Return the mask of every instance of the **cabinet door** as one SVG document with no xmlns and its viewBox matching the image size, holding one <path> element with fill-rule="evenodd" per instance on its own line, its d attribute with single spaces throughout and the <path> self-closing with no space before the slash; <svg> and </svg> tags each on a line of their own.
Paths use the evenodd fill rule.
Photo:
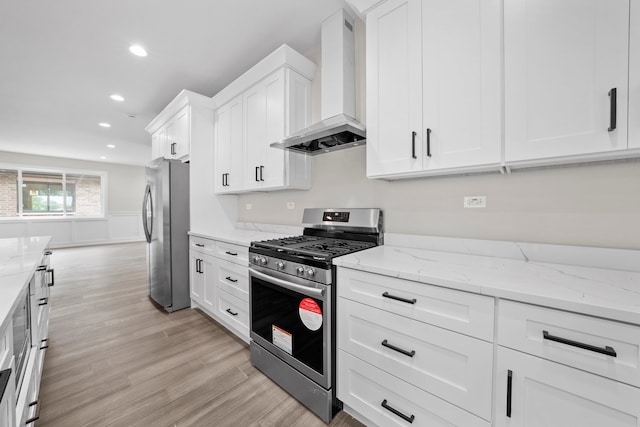
<svg viewBox="0 0 640 427">
<path fill-rule="evenodd" d="M 366 51 L 367 74 L 366 78 L 367 96 L 367 176 L 372 177 L 423 170 L 422 134 L 422 91 L 421 10 L 423 2 L 419 0 L 391 0 L 384 3 L 367 15 Z"/>
<path fill-rule="evenodd" d="M 428 0 L 422 2 L 423 129 L 419 132 L 423 135 L 424 146 L 423 150 L 424 168 L 428 170 L 495 164 L 497 168 L 501 161 L 501 112 L 500 108 L 501 90 L 501 8 L 499 0 Z"/>
<path fill-rule="evenodd" d="M 167 126 L 167 145 L 169 153 L 168 153 L 167 157 L 172 158 L 179 158 L 187 156 L 189 152 L 189 108 L 188 106 L 183 109 L 171 120 Z"/>
<path fill-rule="evenodd" d="M 595 0 L 587 2 L 580 0 L 511 0 L 504 3 L 505 85 L 505 158 L 506 162 L 595 153 L 625 149 L 627 145 L 627 118 L 629 19 L 629 0 Z M 617 112 L 614 124 L 612 111 L 615 107 Z M 617 96 L 612 95 L 614 88 Z"/>
<path fill-rule="evenodd" d="M 217 277 L 217 267 L 214 256 L 203 255 L 201 261 L 200 269 L 202 273 L 203 283 L 202 306 L 212 312 L 215 310 L 216 281 Z"/>
<path fill-rule="evenodd" d="M 264 167 L 264 148 L 266 137 L 266 87 L 262 84 L 257 84 L 245 92 L 243 97 L 244 111 L 244 123 L 243 127 L 245 162 L 245 187 L 250 190 L 261 187 L 260 174 L 260 167 Z"/>
<path fill-rule="evenodd" d="M 215 114 L 216 130 L 216 176 L 215 180 L 216 184 L 216 192 L 221 193 L 239 191 L 242 187 L 242 181 L 243 177 L 242 173 L 243 153 L 242 143 L 243 131 L 243 119 L 242 96 L 239 96 L 228 103 L 220 107 Z"/>
<path fill-rule="evenodd" d="M 640 389 L 592 374 L 512 350 L 499 347 L 498 352 L 495 409 L 495 426 L 524 427 L 565 427 L 569 426 L 592 427 L 640 427 Z M 510 400 L 509 395 L 509 371 L 511 375 Z M 509 399 L 511 404 L 510 413 L 508 406 Z"/>
<path fill-rule="evenodd" d="M 204 280 L 201 271 L 200 265 L 203 257 L 200 253 L 191 250 L 190 255 L 190 295 L 192 300 L 199 304 L 202 304 L 203 295 L 204 287 Z"/>
<path fill-rule="evenodd" d="M 158 158 L 165 156 L 166 144 L 166 130 L 164 127 L 156 131 L 152 136 L 152 160 Z"/>
</svg>

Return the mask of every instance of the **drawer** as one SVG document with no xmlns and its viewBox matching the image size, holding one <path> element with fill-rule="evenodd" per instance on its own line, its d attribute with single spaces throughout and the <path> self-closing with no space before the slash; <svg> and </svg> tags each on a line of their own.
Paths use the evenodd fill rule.
<svg viewBox="0 0 640 427">
<path fill-rule="evenodd" d="M 503 346 L 524 352 L 636 386 L 640 388 L 640 327 L 609 320 L 543 307 L 503 300 L 499 300 L 498 343 Z M 611 355 L 602 354 L 601 350 Z"/>
<path fill-rule="evenodd" d="M 350 299 L 397 314 L 430 324 L 488 341 L 493 341 L 494 319 L 494 298 L 396 278 L 343 268 L 338 268 L 338 295 Z"/>
<path fill-rule="evenodd" d="M 338 348 L 432 394 L 486 419 L 491 419 L 492 369 L 493 365 L 493 344 L 354 302 L 340 297 L 338 303 Z"/>
<path fill-rule="evenodd" d="M 247 266 L 248 266 L 248 247 L 243 246 L 219 241 L 216 241 L 216 257 Z"/>
<path fill-rule="evenodd" d="M 248 284 L 248 267 L 230 262 L 229 261 L 219 260 L 218 263 L 218 270 L 217 284 L 218 288 L 223 290 L 236 297 L 244 301 L 248 302 L 248 293 L 249 289 Z"/>
<path fill-rule="evenodd" d="M 339 350 L 338 354 L 337 397 L 346 405 L 359 413 L 378 426 L 392 426 L 405 427 L 409 425 L 413 426 L 446 427 L 458 426 L 463 427 L 490 427 L 490 423 L 378 369 L 373 366 Z M 409 418 L 414 417 L 412 421 L 406 420 L 402 416 Z"/>
<path fill-rule="evenodd" d="M 242 300 L 220 289 L 216 297 L 217 302 L 216 307 L 216 313 L 223 321 L 237 330 L 248 340 L 249 334 L 249 306 L 248 302 Z"/>
<path fill-rule="evenodd" d="M 194 236 L 190 236 L 189 240 L 190 244 L 190 249 L 198 252 L 204 254 L 215 255 L 215 241 L 210 239 L 203 238 Z"/>
</svg>

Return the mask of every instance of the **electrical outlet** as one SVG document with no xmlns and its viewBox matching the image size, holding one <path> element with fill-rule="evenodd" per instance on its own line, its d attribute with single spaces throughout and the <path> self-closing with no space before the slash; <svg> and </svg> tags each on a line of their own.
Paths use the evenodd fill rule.
<svg viewBox="0 0 640 427">
<path fill-rule="evenodd" d="M 295 202 L 287 202 L 286 206 L 287 208 L 287 209 L 291 210 L 295 209 Z"/>
<path fill-rule="evenodd" d="M 464 205 L 463 203 L 464 208 L 486 208 L 486 196 L 465 196 L 464 199 Z"/>
<path fill-rule="evenodd" d="M 245 208 L 247 210 L 252 210 L 252 204 L 250 203 L 246 203 Z"/>
</svg>

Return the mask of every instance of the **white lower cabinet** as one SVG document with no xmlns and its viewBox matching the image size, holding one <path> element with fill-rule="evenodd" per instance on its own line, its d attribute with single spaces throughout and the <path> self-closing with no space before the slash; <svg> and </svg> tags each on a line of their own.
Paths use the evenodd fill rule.
<svg viewBox="0 0 640 427">
<path fill-rule="evenodd" d="M 367 425 L 388 426 L 407 426 L 450 427 L 454 426 L 465 427 L 490 427 L 490 423 L 439 398 L 397 378 L 339 349 L 337 362 L 339 367 L 337 383 L 338 398 L 355 411 L 366 418 Z"/>
<path fill-rule="evenodd" d="M 192 307 L 197 307 L 245 341 L 249 342 L 248 262 L 248 248 L 243 246 L 194 236 L 190 237 L 190 280 Z"/>
<path fill-rule="evenodd" d="M 6 323 L 6 328 L 0 331 L 0 426 L 13 426 L 15 423 L 15 370 L 13 354 L 12 321 Z"/>
<path fill-rule="evenodd" d="M 347 408 L 373 425 L 463 426 L 489 426 L 492 412 L 493 358 L 493 324 L 494 302 L 493 298 L 345 268 L 338 268 L 337 346 L 338 350 L 337 371 L 337 395 Z"/>
<path fill-rule="evenodd" d="M 640 389 L 570 367 L 499 346 L 498 353 L 495 414 L 495 426 L 523 427 L 604 427 L 640 427 Z"/>
</svg>

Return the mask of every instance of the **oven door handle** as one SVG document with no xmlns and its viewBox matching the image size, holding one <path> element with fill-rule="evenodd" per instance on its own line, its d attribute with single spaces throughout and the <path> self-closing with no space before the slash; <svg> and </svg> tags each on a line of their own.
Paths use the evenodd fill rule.
<svg viewBox="0 0 640 427">
<path fill-rule="evenodd" d="M 318 298 L 323 298 L 325 294 L 325 290 L 306 286 L 297 284 L 284 280 L 262 273 L 251 268 L 249 268 L 250 275 L 254 276 L 264 281 L 273 283 L 277 285 L 295 292 L 299 292 L 310 296 L 314 296 Z"/>
</svg>

